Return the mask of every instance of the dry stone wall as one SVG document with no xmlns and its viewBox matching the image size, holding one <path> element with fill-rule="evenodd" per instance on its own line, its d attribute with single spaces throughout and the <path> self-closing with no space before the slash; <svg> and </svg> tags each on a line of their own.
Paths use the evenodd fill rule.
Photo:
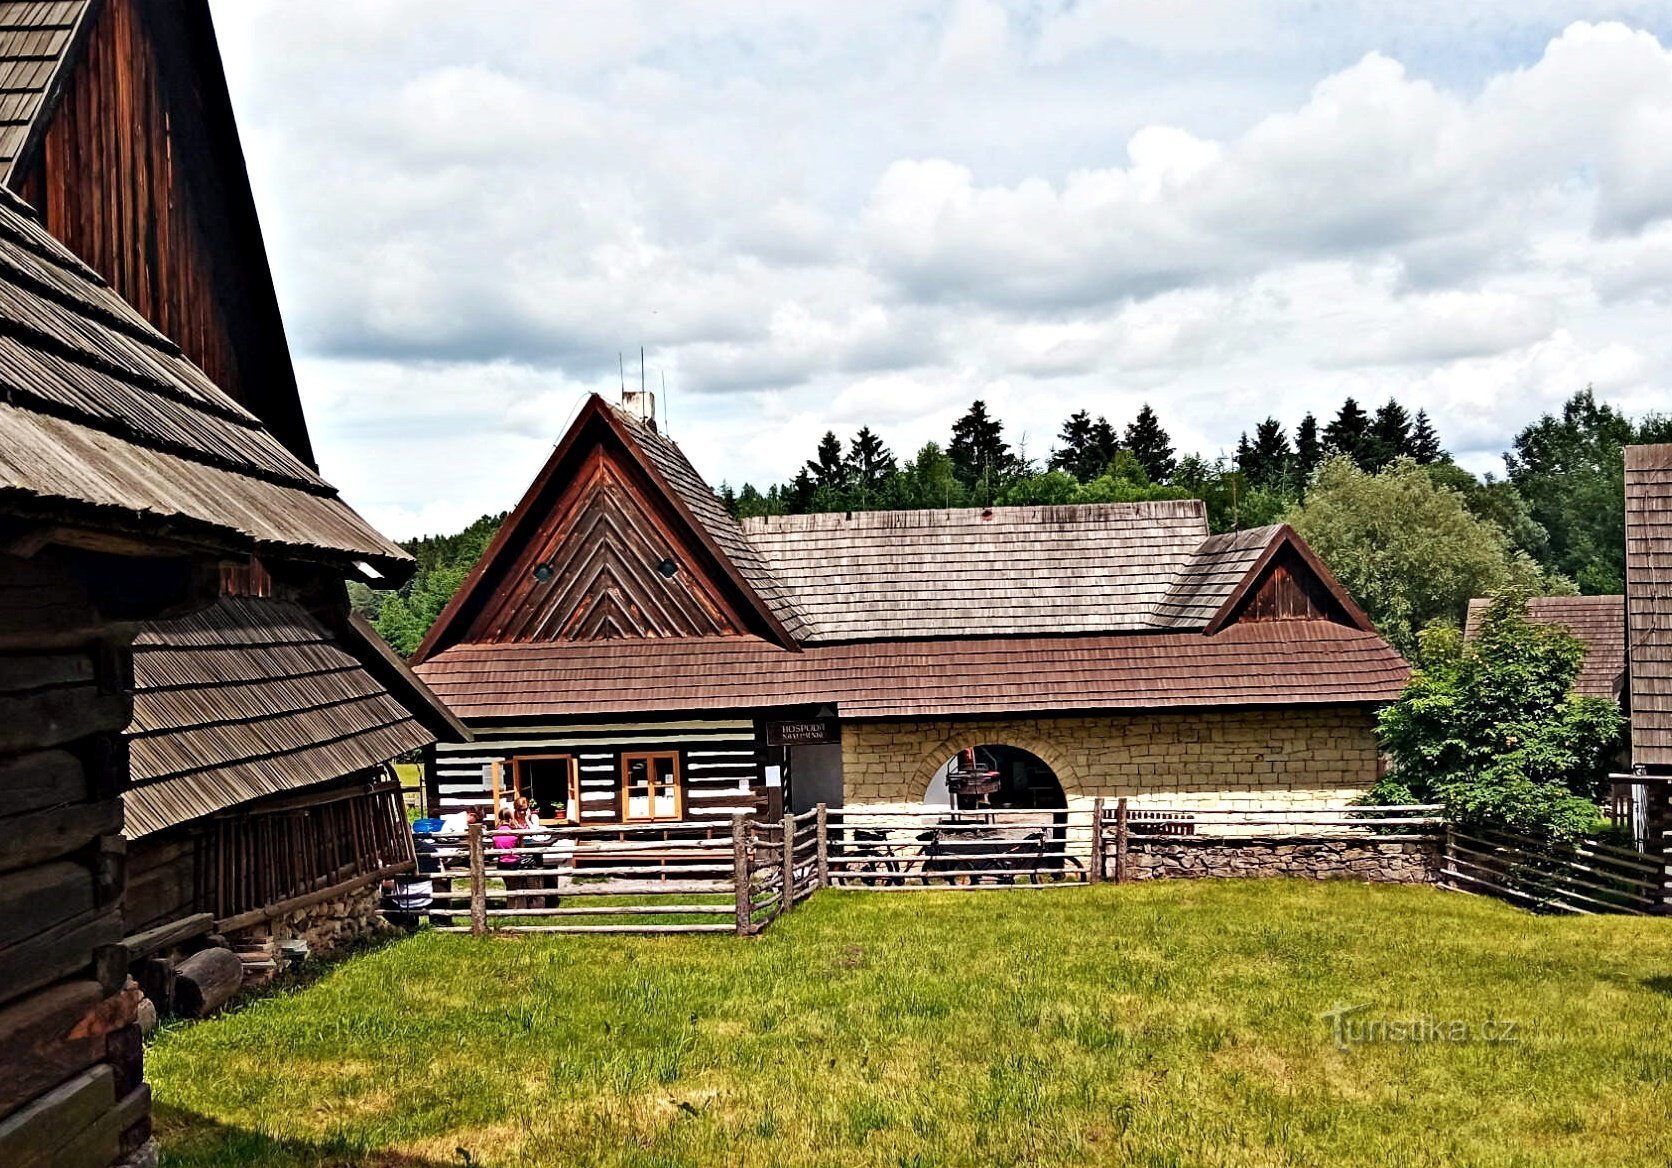
<svg viewBox="0 0 1672 1168">
<path fill-rule="evenodd" d="M 1282 842 L 1253 840 L 1220 841 L 1198 837 L 1176 837 L 1158 840 L 1133 840 L 1127 854 L 1127 873 L 1134 879 L 1283 876 L 1322 879 L 1341 878 L 1373 882 L 1437 884 L 1442 865 L 1442 841 L 1359 842 L 1347 841 Z"/>
</svg>

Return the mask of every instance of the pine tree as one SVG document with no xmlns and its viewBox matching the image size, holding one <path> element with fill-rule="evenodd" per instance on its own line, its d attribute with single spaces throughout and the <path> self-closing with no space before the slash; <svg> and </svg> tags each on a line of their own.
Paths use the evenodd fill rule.
<svg viewBox="0 0 1672 1168">
<path fill-rule="evenodd" d="M 897 472 L 896 458 L 869 427 L 863 427 L 851 441 L 846 463 L 846 476 L 850 489 L 860 507 L 875 507 L 881 505 L 887 480 Z"/>
<path fill-rule="evenodd" d="M 722 481 L 718 494 L 720 500 L 727 511 L 735 520 L 740 515 L 737 495 L 726 481 Z M 746 484 L 746 489 L 752 489 Z"/>
<path fill-rule="evenodd" d="M 1325 430 L 1323 436 L 1326 447 L 1352 458 L 1361 465 L 1369 426 L 1369 418 L 1353 397 L 1347 397 L 1335 418 Z"/>
<path fill-rule="evenodd" d="M 806 462 L 803 469 L 811 476 L 815 489 L 840 490 L 846 486 L 847 466 L 840 441 L 832 431 L 827 431 L 819 443 L 815 458 Z"/>
<path fill-rule="evenodd" d="M 1409 413 L 1394 399 L 1390 398 L 1377 412 L 1369 427 L 1359 463 L 1363 469 L 1372 472 L 1380 471 L 1396 458 L 1411 454 L 1411 426 Z"/>
<path fill-rule="evenodd" d="M 1003 424 L 988 415 L 984 402 L 978 399 L 972 403 L 970 410 L 954 424 L 951 442 L 947 451 L 959 480 L 975 495 L 977 504 L 991 502 L 1009 477 L 1013 461 L 1009 446 L 1003 439 Z"/>
<path fill-rule="evenodd" d="M 1297 470 L 1303 483 L 1308 480 L 1321 461 L 1323 454 L 1323 448 L 1319 435 L 1318 424 L 1313 414 L 1308 411 L 1297 428 L 1295 442 Z"/>
<path fill-rule="evenodd" d="M 1170 479 L 1177 465 L 1169 437 L 1149 405 L 1145 403 L 1132 423 L 1126 427 L 1124 446 L 1134 454 L 1153 483 L 1165 483 Z"/>
<path fill-rule="evenodd" d="M 1415 461 L 1425 465 L 1438 462 L 1445 458 L 1445 453 L 1438 436 L 1425 410 L 1418 409 L 1410 435 L 1410 452 Z"/>
</svg>

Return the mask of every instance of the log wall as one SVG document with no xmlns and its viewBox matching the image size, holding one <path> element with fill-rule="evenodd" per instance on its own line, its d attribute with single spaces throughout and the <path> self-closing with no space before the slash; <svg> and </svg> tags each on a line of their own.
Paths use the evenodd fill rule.
<svg viewBox="0 0 1672 1168">
<path fill-rule="evenodd" d="M 5 1052 L 0 1082 L 0 1164 L 15 1167 L 50 1164 L 58 1168 L 101 1168 L 144 1150 L 150 1135 L 149 1093 L 142 1080 L 140 1035 L 135 1016 L 139 991 L 128 984 L 122 901 L 125 881 L 120 790 L 127 772 L 122 732 L 129 718 L 133 627 L 102 617 L 90 572 L 117 573 L 121 561 L 90 562 L 47 553 L 26 560 L 0 554 L 0 1046 Z"/>
</svg>

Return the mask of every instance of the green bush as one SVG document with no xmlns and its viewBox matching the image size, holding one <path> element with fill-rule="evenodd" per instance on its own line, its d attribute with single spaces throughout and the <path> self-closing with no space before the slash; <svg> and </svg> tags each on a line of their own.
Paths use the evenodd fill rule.
<svg viewBox="0 0 1672 1168">
<path fill-rule="evenodd" d="M 1584 658 L 1584 645 L 1564 628 L 1527 621 L 1524 596 L 1510 593 L 1492 602 L 1476 638 L 1466 643 L 1455 629 L 1431 629 L 1422 636 L 1417 667 L 1400 698 L 1380 714 L 1378 732 L 1395 765 L 1383 795 L 1406 794 L 1447 804 L 1449 814 L 1460 823 L 1494 826 L 1539 837 L 1572 838 L 1595 828 L 1612 758 L 1620 745 L 1626 721 L 1615 701 L 1574 695 L 1571 688 Z"/>
</svg>

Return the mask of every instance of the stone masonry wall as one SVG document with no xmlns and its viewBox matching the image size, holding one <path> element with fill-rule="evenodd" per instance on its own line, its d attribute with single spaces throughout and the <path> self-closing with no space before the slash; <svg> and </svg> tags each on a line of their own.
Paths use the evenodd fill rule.
<svg viewBox="0 0 1672 1168">
<path fill-rule="evenodd" d="M 1271 806 L 1287 803 L 1345 805 L 1376 781 L 1378 756 L 1372 711 L 1363 707 L 1285 708 L 1279 709 L 992 719 L 975 721 L 864 722 L 843 724 L 843 785 L 846 805 L 919 806 L 932 776 L 956 751 L 972 744 L 1004 744 L 1032 752 L 1054 770 L 1072 807 L 1087 807 L 1095 797 L 1128 797 L 1131 806 L 1188 804 L 1206 807 Z"/>
<path fill-rule="evenodd" d="M 375 882 L 319 904 L 296 910 L 277 919 L 247 928 L 230 935 L 228 941 L 246 963 L 245 989 L 269 982 L 283 965 L 278 946 L 291 940 L 306 940 L 310 956 L 327 955 L 343 949 L 362 938 L 380 935 L 393 929 L 379 913 L 381 886 Z"/>
<path fill-rule="evenodd" d="M 1374 842 L 1343 841 L 1277 842 L 1242 840 L 1232 843 L 1217 843 L 1199 838 L 1183 837 L 1133 843 L 1128 851 L 1127 870 L 1131 879 L 1284 876 L 1320 879 L 1343 878 L 1375 882 L 1429 884 L 1438 882 L 1442 861 L 1442 841 Z"/>
</svg>

